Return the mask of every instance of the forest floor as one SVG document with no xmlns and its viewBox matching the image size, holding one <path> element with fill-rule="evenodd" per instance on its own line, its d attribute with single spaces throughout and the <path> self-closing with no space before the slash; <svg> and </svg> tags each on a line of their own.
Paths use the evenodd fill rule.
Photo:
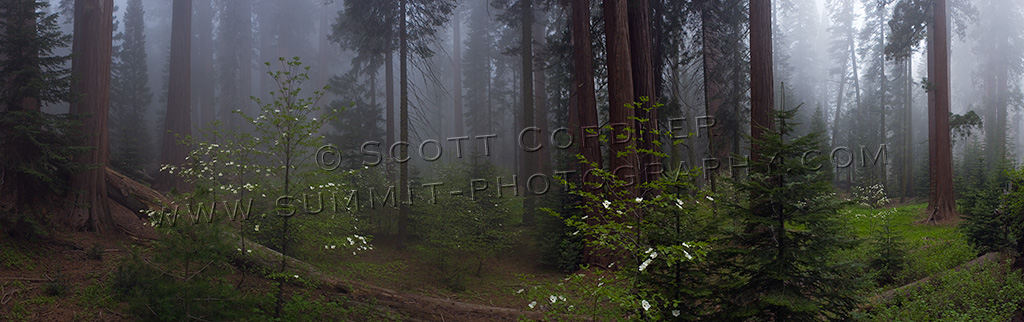
<svg viewBox="0 0 1024 322">
<path fill-rule="evenodd" d="M 527 305 L 515 293 L 525 282 L 521 277 L 529 274 L 531 283 L 556 282 L 566 275 L 537 266 L 538 251 L 528 245 L 484 262 L 479 273 L 467 272 L 459 291 L 440 280 L 437 268 L 411 250 L 397 250 L 388 238 L 377 238 L 373 250 L 354 256 L 340 253 L 337 258 L 320 258 L 313 264 L 331 274 L 364 286 L 361 292 L 346 294 L 316 290 L 316 294 L 329 298 L 347 297 L 351 302 L 388 312 L 376 316 L 383 319 L 467 321 L 486 317 L 487 310 L 498 310 L 510 317 Z M 115 237 L 86 233 L 55 232 L 32 243 L 15 242 L 5 236 L 0 238 L 0 321 L 132 321 L 125 304 L 114 301 L 107 287 L 109 276 L 139 242 L 123 237 Z M 858 235 L 867 238 L 886 222 L 905 239 L 909 255 L 908 268 L 893 285 L 880 286 L 872 293 L 879 293 L 955 267 L 974 258 L 975 254 L 954 226 L 936 226 L 917 224 L 925 204 L 909 204 L 886 211 L 851 206 L 843 210 Z M 258 292 L 269 290 L 271 281 L 249 275 L 242 288 Z M 868 249 L 862 245 L 848 255 L 856 257 L 868 257 Z M 232 282 L 243 277 L 238 274 L 228 277 Z"/>
</svg>

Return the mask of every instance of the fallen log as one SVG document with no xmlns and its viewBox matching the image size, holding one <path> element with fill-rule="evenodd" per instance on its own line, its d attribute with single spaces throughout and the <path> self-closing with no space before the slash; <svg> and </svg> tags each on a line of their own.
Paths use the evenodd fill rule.
<svg viewBox="0 0 1024 322">
<path fill-rule="evenodd" d="M 905 285 L 895 288 L 874 296 L 862 307 L 867 310 L 871 309 L 877 304 L 892 299 L 897 293 L 911 290 L 921 286 L 932 281 L 932 280 L 936 275 L 926 277 Z M 999 260 L 1003 258 L 998 252 L 991 252 L 983 255 L 958 266 L 953 268 L 954 271 L 958 271 L 980 264 L 995 260 Z M 941 272 L 937 274 L 943 274 L 946 272 Z"/>
</svg>

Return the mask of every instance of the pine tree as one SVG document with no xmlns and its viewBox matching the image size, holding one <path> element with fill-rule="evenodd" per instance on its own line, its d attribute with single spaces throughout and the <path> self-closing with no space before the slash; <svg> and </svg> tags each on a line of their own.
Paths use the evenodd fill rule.
<svg viewBox="0 0 1024 322">
<path fill-rule="evenodd" d="M 753 161 L 750 176 L 745 180 L 734 180 L 734 184 L 740 193 L 750 196 L 745 202 L 729 205 L 730 215 L 738 220 L 740 226 L 721 252 L 734 280 L 721 284 L 726 286 L 721 312 L 724 319 L 779 321 L 842 320 L 855 308 L 852 265 L 835 257 L 837 251 L 853 247 L 854 240 L 839 217 L 840 202 L 835 196 L 825 170 L 816 169 L 816 165 L 827 164 L 827 156 L 821 155 L 811 158 L 803 153 L 817 149 L 821 142 L 820 133 L 812 133 L 786 141 L 793 129 L 792 119 L 797 110 L 775 111 L 778 128 L 765 130 L 759 142 L 755 141 L 763 158 Z"/>
<path fill-rule="evenodd" d="M 111 84 L 111 106 L 110 125 L 112 153 L 111 162 L 113 167 L 133 178 L 140 177 L 142 169 L 149 161 L 151 141 L 145 116 L 152 101 L 152 93 L 148 85 L 148 70 L 145 34 L 144 8 L 141 0 L 129 0 L 124 17 L 124 30 L 116 36 L 122 41 L 114 47 L 113 73 Z"/>
<path fill-rule="evenodd" d="M 45 14 L 43 10 L 49 3 L 24 0 L 4 1 L 0 6 L 0 76 L 0 82 L 0 110 L 16 110 L 39 111 L 41 104 L 64 102 L 69 98 L 70 71 L 63 67 L 71 57 L 54 55 L 56 49 L 69 46 L 71 36 L 60 33 L 56 14 Z"/>
<path fill-rule="evenodd" d="M 53 54 L 57 50 L 70 44 L 71 36 L 60 33 L 57 14 L 45 14 L 46 2 L 21 0 L 3 2 L 0 6 L 0 174 L 0 198 L 11 201 L 14 216 L 23 216 L 27 206 L 41 205 L 48 197 L 64 194 L 68 186 L 67 177 L 81 168 L 70 162 L 73 155 L 84 151 L 75 145 L 80 137 L 76 129 L 79 125 L 74 117 L 44 114 L 39 111 L 42 104 L 65 102 L 69 100 L 70 72 L 64 65 L 71 57 Z M 0 216 L 0 233 L 19 229 L 17 224 Z"/>
</svg>

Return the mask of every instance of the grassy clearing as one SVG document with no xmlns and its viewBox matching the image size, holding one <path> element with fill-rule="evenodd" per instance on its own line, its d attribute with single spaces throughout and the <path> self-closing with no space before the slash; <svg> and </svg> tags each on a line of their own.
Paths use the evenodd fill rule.
<svg viewBox="0 0 1024 322">
<path fill-rule="evenodd" d="M 870 256 L 868 240 L 872 234 L 882 228 L 884 212 L 888 212 L 890 228 L 903 238 L 907 253 L 907 267 L 902 271 L 895 284 L 901 285 L 948 270 L 977 257 L 977 252 L 966 240 L 965 236 L 953 225 L 930 225 L 916 223 L 922 219 L 926 203 L 899 207 L 886 209 L 873 209 L 857 206 L 849 207 L 843 210 L 842 214 L 847 217 L 855 234 L 866 241 L 848 255 L 865 263 Z M 882 289 L 887 285 L 881 285 Z"/>
</svg>

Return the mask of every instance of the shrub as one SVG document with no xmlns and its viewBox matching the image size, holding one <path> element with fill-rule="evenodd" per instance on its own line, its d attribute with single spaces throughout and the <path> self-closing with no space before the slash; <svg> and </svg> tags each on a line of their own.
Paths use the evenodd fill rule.
<svg viewBox="0 0 1024 322">
<path fill-rule="evenodd" d="M 435 200 L 424 200 L 414 204 L 412 212 L 417 230 L 416 236 L 422 240 L 413 248 L 438 270 L 440 280 L 452 290 L 459 291 L 463 289 L 466 274 L 475 272 L 477 276 L 481 275 L 485 261 L 511 248 L 519 234 L 511 228 L 515 222 L 514 214 L 522 212 L 522 198 L 498 197 L 496 189 L 489 189 L 470 196 L 452 196 L 448 194 L 438 193 Z M 447 186 L 454 185 L 458 189 L 469 191 L 470 180 L 480 178 L 494 178 L 499 176 L 498 169 L 487 163 L 477 161 L 470 164 L 464 172 L 455 166 L 440 166 L 431 182 L 442 182 Z M 507 174 L 502 174 L 506 179 L 511 177 Z"/>
<path fill-rule="evenodd" d="M 931 281 L 919 286 L 905 291 L 897 292 L 893 298 L 878 305 L 875 309 L 868 314 L 868 319 L 874 321 L 1007 321 L 1017 312 L 1024 301 L 1024 273 L 1011 268 L 1010 261 L 990 261 L 958 270 L 952 270 L 941 274 Z"/>
<path fill-rule="evenodd" d="M 858 186 L 853 189 L 854 200 L 865 207 L 878 208 L 883 207 L 891 201 L 886 195 L 885 188 L 882 184 L 875 184 L 870 186 Z"/>
</svg>

